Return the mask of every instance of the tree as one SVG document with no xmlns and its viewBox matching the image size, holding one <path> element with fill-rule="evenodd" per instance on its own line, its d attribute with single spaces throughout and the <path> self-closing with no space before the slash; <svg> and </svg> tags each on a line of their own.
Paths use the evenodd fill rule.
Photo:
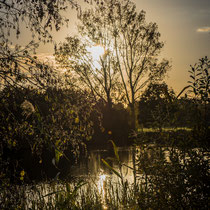
<svg viewBox="0 0 210 210">
<path fill-rule="evenodd" d="M 0 92 L 0 98 L 1 102 L 0 109 L 0 165 L 4 165 L 1 172 L 9 178 L 17 178 L 16 181 L 19 181 L 19 171 L 24 169 L 28 178 L 32 179 L 41 178 L 41 170 L 50 177 L 53 177 L 58 168 L 61 169 L 60 165 L 61 161 L 67 161 L 69 166 L 69 160 L 74 160 L 78 158 L 81 151 L 86 149 L 85 143 L 90 140 L 93 134 L 93 128 L 91 118 L 91 113 L 93 108 L 93 104 L 88 94 L 72 89 L 62 89 L 48 88 L 44 93 L 36 89 L 18 88 L 8 87 Z"/>
<path fill-rule="evenodd" d="M 65 42 L 61 43 L 57 49 L 56 47 L 55 56 L 56 60 L 61 66 L 63 68 L 67 70 L 67 81 L 69 74 L 75 78 L 77 78 L 77 84 L 74 79 L 74 85 L 81 87 L 79 88 L 88 89 L 92 93 L 96 100 L 100 99 L 111 108 L 113 98 L 116 102 L 116 97 L 113 97 L 113 95 L 120 97 L 119 86 L 119 72 L 115 68 L 115 60 L 112 53 L 107 50 L 109 45 L 111 41 L 104 37 L 98 42 L 95 40 L 90 40 L 90 37 L 86 37 L 80 38 L 75 36 L 73 37 L 67 37 Z M 97 50 L 97 47 L 102 50 L 104 49 L 103 55 L 98 56 L 98 60 L 95 60 L 94 56 L 91 54 L 90 50 L 96 48 Z M 94 53 L 98 53 L 97 51 Z"/>
<path fill-rule="evenodd" d="M 138 111 L 139 109 L 138 117 L 138 121 L 139 123 L 144 125 L 144 127 L 154 127 L 152 126 L 158 127 L 161 131 L 162 127 L 171 126 L 173 123 L 173 115 L 176 111 L 175 94 L 173 90 L 168 88 L 167 84 L 165 83 L 150 83 L 142 95 L 138 104 L 139 104 Z"/>
<path fill-rule="evenodd" d="M 4 82 L 7 85 L 19 85 L 24 82 L 31 83 L 34 87 L 34 80 L 30 80 L 33 75 L 33 70 L 36 69 L 36 73 L 40 67 L 40 72 L 42 72 L 42 69 L 46 69 L 46 64 L 43 64 L 32 56 L 30 55 L 35 53 L 35 51 L 38 47 L 40 42 L 53 42 L 53 38 L 51 32 L 54 28 L 57 32 L 64 24 L 68 24 L 68 19 L 63 16 L 62 12 L 68 10 L 66 9 L 70 7 L 75 8 L 80 12 L 80 7 L 77 1 L 69 0 L 0 0 L 0 68 L 0 84 L 4 86 Z M 27 29 L 31 34 L 32 40 L 25 47 L 18 44 L 14 45 L 15 38 L 10 35 L 15 34 L 17 40 L 21 35 L 21 31 L 23 28 Z"/>
<path fill-rule="evenodd" d="M 210 66 L 210 62 L 209 58 L 206 56 L 203 58 L 199 59 L 199 61 L 192 66 L 193 65 L 189 66 L 192 68 L 188 71 L 190 74 L 190 81 L 188 81 L 189 85 L 183 88 L 183 90 L 178 94 L 177 98 L 183 93 L 187 90 L 186 97 L 188 92 L 193 99 L 194 99 L 198 109 L 197 114 L 201 115 L 199 117 L 201 120 L 198 121 L 198 123 L 204 123 L 207 129 L 209 124 L 208 118 L 208 114 L 209 116 L 208 110 L 210 98 L 209 99 L 210 90 L 209 86 L 210 82 L 209 70 Z"/>
<path fill-rule="evenodd" d="M 52 36 L 49 31 L 54 27 L 58 31 L 62 25 L 70 21 L 60 14 L 70 6 L 74 7 L 79 9 L 79 5 L 73 1 L 63 0 L 35 0 L 37 1 L 31 0 L 0 0 L 0 29 L 2 33 L 1 38 L 8 39 L 8 36 L 10 36 L 10 32 L 16 32 L 16 37 L 18 38 L 21 32 L 20 25 L 23 23 L 25 27 L 29 29 L 32 33 L 33 38 L 38 35 L 39 40 L 48 41 L 52 40 Z"/>
<path fill-rule="evenodd" d="M 110 57 L 114 59 L 113 65 L 111 67 L 113 72 L 115 72 L 120 82 L 121 86 L 120 92 L 123 93 L 125 103 L 130 106 L 132 114 L 133 123 L 133 128 L 135 128 L 135 104 L 140 95 L 140 90 L 146 86 L 151 81 L 162 79 L 169 66 L 168 61 L 164 59 L 162 62 L 158 62 L 158 56 L 163 45 L 160 41 L 160 34 L 156 23 L 146 23 L 145 18 L 145 11 L 137 12 L 135 4 L 128 0 L 123 1 L 115 0 L 108 0 L 103 2 L 103 4 L 98 4 L 94 9 L 90 9 L 82 13 L 80 17 L 81 24 L 79 27 L 79 31 L 83 37 L 87 37 L 91 42 L 107 46 L 107 51 Z M 85 72 L 82 68 L 81 73 Z"/>
<path fill-rule="evenodd" d="M 58 83 L 60 80 L 58 73 L 46 63 L 39 61 L 36 56 L 33 56 L 34 50 L 38 47 L 37 38 L 39 43 L 44 42 L 54 42 L 51 33 L 54 27 L 58 31 L 62 25 L 68 22 L 62 14 L 63 11 L 67 9 L 67 6 L 74 6 L 78 9 L 80 7 L 71 0 L 0 0 L 0 98 L 1 102 L 0 109 L 0 136 L 2 141 L 0 143 L 0 164 L 2 171 L 3 177 L 9 178 L 20 174 L 3 174 L 8 171 L 6 166 L 14 164 L 14 172 L 24 166 L 19 161 L 19 157 L 27 151 L 31 156 L 36 155 L 40 158 L 43 148 L 54 152 L 54 163 L 59 162 L 59 158 L 64 152 L 68 146 L 72 147 L 71 154 L 78 155 L 79 149 L 78 145 L 84 144 L 82 140 L 90 139 L 92 131 L 92 124 L 89 118 L 89 112 L 92 106 L 88 94 L 79 92 L 69 88 L 63 89 L 64 83 Z M 32 35 L 30 43 L 24 47 L 14 43 L 11 34 L 15 32 L 17 40 L 21 35 L 21 27 L 28 28 Z M 14 159 L 7 154 L 8 149 L 12 154 L 17 155 Z M 27 158 L 22 158 L 27 161 Z M 1 181 L 3 180 L 1 175 Z"/>
<path fill-rule="evenodd" d="M 0 46 L 0 88 L 2 89 L 9 86 L 20 87 L 29 87 L 41 89 L 46 89 L 47 87 L 54 86 L 55 88 L 57 81 L 58 83 L 59 77 L 58 72 L 46 62 L 40 61 L 34 56 L 30 55 L 33 48 L 37 46 L 32 40 L 23 50 L 20 46 L 16 46 L 15 49 L 11 49 L 7 44 L 1 48 Z"/>
</svg>

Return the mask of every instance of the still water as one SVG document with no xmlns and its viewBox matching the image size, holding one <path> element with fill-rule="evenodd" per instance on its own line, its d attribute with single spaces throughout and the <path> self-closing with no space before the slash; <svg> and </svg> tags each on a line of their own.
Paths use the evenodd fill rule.
<svg viewBox="0 0 210 210">
<path fill-rule="evenodd" d="M 89 152 L 87 156 L 78 161 L 78 164 L 71 167 L 70 174 L 73 177 L 84 180 L 87 183 L 81 187 L 78 194 L 77 200 L 82 201 L 81 196 L 79 195 L 87 194 L 91 192 L 93 196 L 95 192 L 100 194 L 104 205 L 103 209 L 107 209 L 106 202 L 106 197 L 108 194 L 108 192 L 113 192 L 112 198 L 117 198 L 122 195 L 123 190 L 118 190 L 118 194 L 114 194 L 115 189 L 121 189 L 123 185 L 119 184 L 121 180 L 103 164 L 102 159 L 104 159 L 109 162 L 112 168 L 118 172 L 119 172 L 119 164 L 113 159 L 116 159 L 113 149 L 108 150 L 93 150 Z M 184 164 L 184 161 L 190 158 L 189 156 L 185 156 L 181 151 L 177 149 L 171 150 L 173 148 L 153 147 L 150 145 L 145 149 L 136 148 L 135 153 L 136 154 L 135 159 L 133 154 L 134 150 L 132 147 L 124 148 L 118 148 L 118 152 L 120 161 L 123 165 L 122 170 L 122 174 L 124 181 L 128 181 L 130 187 L 134 182 L 133 170 L 130 168 L 133 168 L 133 159 L 137 160 L 139 155 L 145 154 L 147 158 L 145 160 L 148 165 L 152 167 L 152 163 L 153 165 L 161 153 L 166 162 L 170 162 L 170 156 L 175 152 L 181 164 Z M 28 193 L 28 203 L 33 203 L 29 200 L 35 200 L 39 197 L 40 193 L 44 199 L 45 204 L 49 202 L 53 203 L 56 197 L 54 191 L 57 192 L 61 191 L 62 192 L 66 190 L 65 185 L 60 184 L 56 183 L 53 188 L 51 184 L 43 184 L 36 187 L 40 190 L 37 190 L 38 193 Z M 138 171 L 138 181 L 143 188 L 145 179 L 142 171 Z M 205 154 L 205 158 L 209 159 L 209 154 Z M 74 183 L 69 183 L 72 190 Z M 106 183 L 111 183 L 112 188 L 108 188 L 109 185 Z M 199 153 L 199 149 L 194 150 Z M 87 190 L 91 188 L 92 192 Z M 114 191 L 107 191 L 113 189 Z"/>
<path fill-rule="evenodd" d="M 108 150 L 94 150 L 90 151 L 88 155 L 80 160 L 77 165 L 73 166 L 71 169 L 70 174 L 73 176 L 86 179 L 87 178 L 101 178 L 103 179 L 108 178 L 112 178 L 116 175 L 111 172 L 108 168 L 102 161 L 102 159 L 106 160 L 115 170 L 119 172 L 119 164 L 116 160 L 116 158 L 112 149 Z M 122 173 L 124 178 L 131 182 L 133 179 L 133 171 L 129 168 L 133 168 L 133 163 L 132 159 L 133 149 L 132 147 L 122 148 L 118 147 L 118 151 L 120 162 L 124 164 L 124 166 L 122 166 Z"/>
<path fill-rule="evenodd" d="M 105 200 L 106 194 L 106 184 L 107 182 L 111 183 L 114 188 L 121 187 L 119 184 L 121 180 L 105 166 L 102 162 L 102 158 L 106 160 L 110 163 L 111 167 L 112 167 L 117 171 L 119 171 L 119 166 L 116 161 L 114 161 L 115 156 L 113 149 L 108 150 L 93 150 L 89 152 L 87 156 L 81 159 L 76 165 L 72 166 L 70 171 L 70 175 L 78 180 L 84 180 L 84 185 L 79 189 L 78 194 L 77 201 L 81 199 L 81 195 L 85 193 L 92 193 L 93 196 L 96 191 L 100 195 L 103 203 L 103 209 L 107 209 Z M 44 203 L 51 203 L 55 202 L 56 198 L 55 194 L 51 192 L 59 192 L 66 191 L 65 184 L 59 184 L 59 182 L 54 185 L 47 183 L 42 183 L 36 186 L 36 192 L 28 190 L 27 197 L 28 209 L 32 208 L 32 200 L 38 200 L 41 194 Z M 130 146 L 129 148 L 118 148 L 119 160 L 120 158 L 121 163 L 127 165 L 122 167 L 122 171 L 123 179 L 131 183 L 133 182 L 133 171 L 128 168 L 133 166 L 132 158 L 133 150 Z M 68 183 L 71 189 L 74 189 L 74 183 Z M 91 187 L 91 191 L 88 191 L 89 187 Z M 121 195 L 119 190 L 119 195 Z"/>
<path fill-rule="evenodd" d="M 183 151 L 176 148 L 164 147 L 157 147 L 151 144 L 146 149 L 142 149 L 139 147 L 134 148 L 132 147 L 122 148 L 124 147 L 118 147 L 118 151 L 120 163 L 122 164 L 121 173 L 124 179 L 124 181 L 128 180 L 128 183 L 134 183 L 133 168 L 134 163 L 133 161 L 135 158 L 135 163 L 137 163 L 138 156 L 144 155 L 143 160 L 147 162 L 145 163 L 151 166 L 155 164 L 156 160 L 160 160 L 161 156 L 167 163 L 171 162 L 171 155 L 176 155 L 182 165 L 185 161 L 190 159 L 189 155 Z M 113 149 L 108 150 L 94 150 L 90 151 L 88 155 L 80 160 L 77 165 L 72 166 L 70 173 L 73 177 L 75 177 L 87 180 L 91 179 L 92 180 L 98 180 L 102 179 L 103 180 L 108 179 L 112 181 L 119 181 L 117 176 L 102 162 L 102 159 L 106 160 L 115 171 L 120 172 L 119 163 L 116 159 Z M 142 181 L 142 171 L 136 168 L 138 176 Z M 205 159 L 209 159 L 209 153 L 202 153 Z M 198 153 L 201 152 L 199 148 L 192 149 Z"/>
</svg>

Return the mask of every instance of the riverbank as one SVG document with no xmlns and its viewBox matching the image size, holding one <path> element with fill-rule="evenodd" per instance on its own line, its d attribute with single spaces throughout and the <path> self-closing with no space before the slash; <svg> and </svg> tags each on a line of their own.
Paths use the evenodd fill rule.
<svg viewBox="0 0 210 210">
<path fill-rule="evenodd" d="M 126 139 L 125 135 L 122 140 L 114 138 L 114 136 L 110 135 L 109 137 L 102 139 L 97 139 L 93 138 L 91 141 L 87 142 L 87 146 L 88 150 L 107 149 L 112 149 L 112 145 L 109 140 L 113 140 L 117 146 L 122 147 L 129 147 L 133 145 L 144 144 L 154 144 L 154 143 L 160 146 L 171 146 L 171 145 L 179 147 L 185 146 L 186 147 L 210 147 L 208 139 L 210 138 L 209 131 L 210 129 L 204 130 L 196 128 L 180 127 L 176 127 L 178 128 L 164 128 L 160 129 L 156 128 L 157 129 L 151 128 L 142 128 L 137 130 L 139 131 L 131 133 Z"/>
</svg>

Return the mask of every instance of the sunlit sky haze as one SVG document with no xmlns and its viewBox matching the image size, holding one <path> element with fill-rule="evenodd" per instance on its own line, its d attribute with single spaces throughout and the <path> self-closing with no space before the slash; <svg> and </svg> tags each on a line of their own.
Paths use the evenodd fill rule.
<svg viewBox="0 0 210 210">
<path fill-rule="evenodd" d="M 205 56 L 210 57 L 210 0 L 132 0 L 136 5 L 137 11 L 146 10 L 146 18 L 147 22 L 157 22 L 161 35 L 161 39 L 165 44 L 161 54 L 161 58 L 165 58 L 171 61 L 172 68 L 166 79 L 167 84 L 174 89 L 176 93 L 179 93 L 187 84 L 189 77 L 188 71 L 191 65 L 195 64 L 199 59 Z M 69 9 L 64 15 L 71 20 L 68 28 L 64 27 L 58 32 L 54 33 L 53 32 L 55 41 L 59 43 L 64 40 L 66 36 L 76 34 L 76 29 L 77 15 L 76 11 Z M 37 51 L 40 57 L 51 56 L 53 55 L 53 45 L 43 45 L 43 43 Z M 26 33 L 22 33 L 22 37 L 19 42 L 30 40 L 31 37 Z M 83 0 L 78 0 L 82 8 L 89 7 Z"/>
<path fill-rule="evenodd" d="M 105 55 L 105 50 L 103 46 L 99 45 L 93 45 L 92 47 L 88 47 L 87 50 L 89 53 L 90 51 L 91 56 L 93 59 L 93 64 L 94 68 L 96 68 L 100 69 L 101 67 L 100 60 L 102 56 L 103 58 L 104 53 Z"/>
<path fill-rule="evenodd" d="M 194 64 L 202 57 L 206 56 L 210 57 L 210 0 L 135 0 L 138 9 L 144 9 L 146 12 L 146 16 L 149 21 L 155 22 L 158 24 L 161 35 L 162 41 L 164 41 L 165 45 L 162 52 L 163 57 L 168 58 L 171 62 L 172 68 L 168 75 L 170 76 L 167 80 L 168 85 L 173 87 L 177 94 L 183 87 L 187 85 L 187 81 L 189 78 L 188 70 L 190 69 L 190 65 Z"/>
</svg>

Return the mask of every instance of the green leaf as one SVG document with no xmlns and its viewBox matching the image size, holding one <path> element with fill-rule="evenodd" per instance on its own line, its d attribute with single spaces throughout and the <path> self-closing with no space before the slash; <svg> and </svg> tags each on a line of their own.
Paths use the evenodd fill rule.
<svg viewBox="0 0 210 210">
<path fill-rule="evenodd" d="M 118 149 L 114 142 L 111 140 L 109 141 L 112 143 L 115 155 L 115 157 L 116 157 L 118 161 L 120 161 L 118 151 Z"/>
<path fill-rule="evenodd" d="M 113 172 L 119 177 L 122 179 L 121 175 L 112 167 L 110 166 L 108 162 L 107 162 L 103 159 L 101 159 L 104 164 Z"/>
<path fill-rule="evenodd" d="M 55 160 L 56 166 L 58 164 L 59 160 L 62 155 L 62 154 L 59 150 L 55 149 Z"/>
</svg>

